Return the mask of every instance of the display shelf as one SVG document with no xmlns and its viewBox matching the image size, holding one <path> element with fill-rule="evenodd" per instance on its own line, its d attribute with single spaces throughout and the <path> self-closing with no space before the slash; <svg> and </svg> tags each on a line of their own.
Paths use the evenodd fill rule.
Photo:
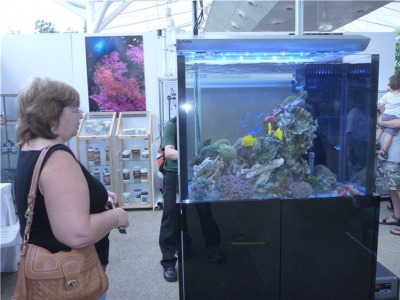
<svg viewBox="0 0 400 300">
<path fill-rule="evenodd" d="M 17 94 L 1 94 L 0 122 L 1 132 L 1 182 L 6 183 L 8 182 L 11 183 L 14 181 L 15 173 L 16 165 L 17 167 L 18 147 L 15 145 L 16 141 L 16 129 L 15 131 L 16 120 L 17 100 L 16 102 Z"/>
<path fill-rule="evenodd" d="M 151 112 L 147 111 L 141 112 L 121 112 L 118 119 L 118 123 L 116 131 L 117 174 L 118 190 L 120 206 L 126 209 L 140 209 L 153 207 L 153 182 L 151 154 L 151 148 L 152 134 L 151 129 L 152 120 Z"/>
<path fill-rule="evenodd" d="M 98 179 L 103 183 L 107 190 L 115 191 L 113 160 L 114 156 L 113 143 L 113 135 L 116 117 L 116 112 L 92 112 L 85 114 L 80 126 L 76 140 L 77 159 Z"/>
</svg>

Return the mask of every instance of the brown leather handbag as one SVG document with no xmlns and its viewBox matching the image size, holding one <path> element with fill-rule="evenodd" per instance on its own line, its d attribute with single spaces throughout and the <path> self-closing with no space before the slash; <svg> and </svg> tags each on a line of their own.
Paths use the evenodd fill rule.
<svg viewBox="0 0 400 300">
<path fill-rule="evenodd" d="M 29 194 L 28 195 L 28 206 L 25 215 L 27 220 L 24 235 L 24 239 L 21 251 L 21 259 L 16 286 L 12 299 L 15 300 L 32 300 L 41 299 L 64 300 L 68 299 L 75 300 L 83 299 L 87 300 L 96 299 L 104 293 L 108 288 L 108 280 L 97 254 L 94 245 L 68 251 L 61 251 L 52 253 L 45 249 L 36 245 L 28 243 L 30 229 L 33 217 L 33 213 L 40 170 L 43 160 L 49 148 L 49 146 L 42 150 L 34 170 Z"/>
</svg>

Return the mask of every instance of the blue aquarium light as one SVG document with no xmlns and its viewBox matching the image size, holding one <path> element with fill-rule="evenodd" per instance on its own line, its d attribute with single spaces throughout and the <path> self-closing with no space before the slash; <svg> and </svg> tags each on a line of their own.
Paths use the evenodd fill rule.
<svg viewBox="0 0 400 300">
<path fill-rule="evenodd" d="M 370 39 L 366 37 L 358 35 L 324 35 L 322 36 L 274 36 L 239 38 L 212 39 L 198 38 L 177 40 L 177 54 L 185 57 L 186 64 L 198 63 L 217 64 L 243 63 L 258 62 L 269 63 L 273 62 L 278 63 L 306 63 L 327 62 L 365 50 L 369 43 Z"/>
<path fill-rule="evenodd" d="M 311 63 L 331 61 L 354 53 L 340 52 L 306 52 L 302 51 L 300 52 L 294 52 L 288 53 L 284 52 L 272 52 L 268 53 L 264 52 L 246 52 L 246 55 L 242 52 L 178 52 L 178 55 L 184 55 L 186 64 L 202 63 L 211 64 L 219 64 L 254 63 L 254 62 L 261 63 Z"/>
</svg>

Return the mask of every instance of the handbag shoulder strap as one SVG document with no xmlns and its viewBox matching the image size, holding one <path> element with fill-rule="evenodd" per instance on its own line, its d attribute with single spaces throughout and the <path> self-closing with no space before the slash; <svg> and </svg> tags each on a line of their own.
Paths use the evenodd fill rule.
<svg viewBox="0 0 400 300">
<path fill-rule="evenodd" d="M 33 213 L 35 203 L 38 184 L 39 175 L 44 158 L 46 154 L 50 148 L 50 146 L 46 146 L 48 147 L 43 148 L 36 163 L 33 173 L 32 178 L 30 189 L 27 198 L 27 209 L 25 213 L 26 223 L 24 231 L 24 236 L 22 249 L 26 248 L 29 238 L 30 230 L 33 218 L 34 211 Z M 25 251 L 21 250 L 21 255 Z"/>
</svg>

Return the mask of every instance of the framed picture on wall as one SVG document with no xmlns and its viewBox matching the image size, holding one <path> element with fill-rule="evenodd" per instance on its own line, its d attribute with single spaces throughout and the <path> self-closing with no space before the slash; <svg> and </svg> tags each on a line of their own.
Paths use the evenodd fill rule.
<svg viewBox="0 0 400 300">
<path fill-rule="evenodd" d="M 85 37 L 88 86 L 89 111 L 112 111 L 116 112 L 127 111 L 146 111 L 145 84 L 144 65 L 143 36 L 93 36 L 95 37 Z"/>
</svg>

